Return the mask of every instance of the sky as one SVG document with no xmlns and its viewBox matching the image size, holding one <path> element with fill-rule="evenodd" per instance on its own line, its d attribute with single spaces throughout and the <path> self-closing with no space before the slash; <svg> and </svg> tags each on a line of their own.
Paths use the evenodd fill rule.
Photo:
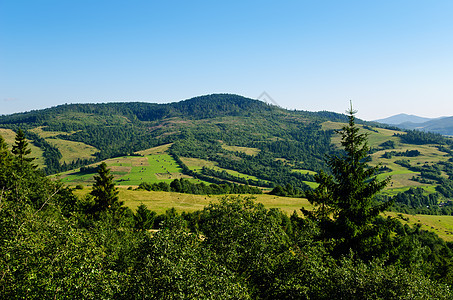
<svg viewBox="0 0 453 300">
<path fill-rule="evenodd" d="M 329 1 L 318 0 L 280 1 L 227 1 L 77 0 L 0 0 L 0 115 L 50 107 L 66 103 L 124 102 L 135 101 L 166 103 L 214 93 L 232 93 L 277 104 L 283 108 L 313 111 L 325 110 L 344 113 L 351 100 L 359 118 L 373 120 L 401 113 L 430 117 L 453 116 L 453 0 Z"/>
</svg>

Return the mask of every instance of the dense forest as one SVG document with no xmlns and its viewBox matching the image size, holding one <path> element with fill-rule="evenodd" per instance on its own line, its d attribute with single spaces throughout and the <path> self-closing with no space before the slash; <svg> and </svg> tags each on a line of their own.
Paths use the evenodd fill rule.
<svg viewBox="0 0 453 300">
<path fill-rule="evenodd" d="M 252 175 L 264 180 L 279 178 L 275 176 L 276 171 L 284 177 L 274 184 L 291 184 L 302 187 L 299 175 L 291 172 L 291 168 L 298 168 L 315 171 L 325 167 L 324 158 L 326 154 L 331 153 L 330 140 L 333 130 L 321 130 L 320 123 L 324 121 L 346 121 L 345 115 L 327 112 L 289 111 L 260 101 L 229 94 L 214 94 L 168 104 L 138 103 L 77 104 L 63 105 L 39 111 L 0 116 L 0 127 L 15 130 L 22 129 L 28 139 L 41 148 L 44 152 L 46 166 L 44 170 L 47 175 L 76 168 L 86 164 L 117 156 L 126 155 L 162 144 L 174 143 L 172 152 L 180 156 L 199 158 L 207 157 L 222 166 Z M 98 149 L 93 158 L 62 163 L 59 150 L 33 132 L 36 127 L 48 132 L 59 132 L 54 138 L 84 143 Z M 248 147 L 259 149 L 259 156 L 248 155 L 225 149 L 224 145 Z M 245 158 L 246 164 L 238 163 L 238 158 Z"/>
<path fill-rule="evenodd" d="M 134 212 L 124 206 L 113 183 L 110 171 L 104 163 L 99 166 L 91 191 L 86 197 L 76 198 L 70 188 L 49 180 L 34 164 L 23 132 L 19 130 L 11 152 L 0 137 L 0 293 L 3 298 L 52 299 L 80 298 L 87 299 L 220 299 L 451 299 L 453 279 L 452 244 L 444 242 L 434 233 L 405 225 L 395 218 L 383 218 L 380 213 L 391 207 L 393 200 L 376 201 L 375 197 L 390 180 L 376 180 L 377 167 L 370 167 L 366 135 L 358 133 L 352 108 L 346 125 L 341 131 L 343 152 L 328 157 L 325 169 L 313 177 L 320 187 L 306 193 L 315 210 L 301 209 L 304 216 L 295 213 L 289 216 L 276 209 L 267 209 L 249 197 L 229 196 L 210 204 L 200 211 L 180 214 L 172 208 L 160 216 L 142 205 Z"/>
</svg>

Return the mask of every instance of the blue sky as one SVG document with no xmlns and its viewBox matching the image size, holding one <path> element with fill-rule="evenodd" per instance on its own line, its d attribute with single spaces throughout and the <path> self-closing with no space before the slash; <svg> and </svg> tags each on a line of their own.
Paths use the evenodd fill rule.
<svg viewBox="0 0 453 300">
<path fill-rule="evenodd" d="M 172 102 L 210 93 L 234 93 L 256 99 L 265 91 L 282 107 L 299 110 L 344 112 L 352 99 L 360 118 L 371 120 L 401 113 L 406 113 L 429 117 L 453 115 L 453 1 L 249 1 L 160 1 L 0 0 L 0 115 L 70 103 L 125 101 Z"/>
</svg>

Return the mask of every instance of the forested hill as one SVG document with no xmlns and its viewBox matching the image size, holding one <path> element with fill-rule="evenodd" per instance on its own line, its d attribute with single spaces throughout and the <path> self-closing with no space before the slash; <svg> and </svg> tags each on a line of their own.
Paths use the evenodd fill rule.
<svg viewBox="0 0 453 300">
<path fill-rule="evenodd" d="M 293 174 L 292 169 L 316 170 L 324 166 L 323 157 L 331 151 L 330 142 L 331 130 L 321 130 L 321 121 L 346 121 L 345 115 L 328 112 L 291 111 L 256 100 L 229 94 L 213 94 L 173 103 L 164 104 L 132 102 L 127 103 L 85 104 L 67 104 L 47 109 L 9 115 L 0 117 L 0 127 L 16 131 L 20 128 L 25 131 L 27 138 L 44 151 L 46 170 L 48 174 L 54 173 L 115 156 L 132 154 L 137 151 L 164 144 L 173 143 L 172 152 L 176 155 L 212 160 L 226 168 L 237 170 L 266 180 L 273 177 L 278 173 L 283 182 L 293 182 L 297 186 L 301 175 Z M 90 155 L 80 156 L 71 160 L 67 157 L 68 142 L 79 143 L 94 150 Z M 229 149 L 228 146 L 254 148 L 258 155 L 249 155 Z"/>
<path fill-rule="evenodd" d="M 346 121 L 345 115 L 324 111 L 320 112 L 298 111 L 289 111 L 261 101 L 243 97 L 238 95 L 228 94 L 213 94 L 211 95 L 201 96 L 178 102 L 163 104 L 139 102 L 125 102 L 93 104 L 66 104 L 46 109 L 8 115 L 0 116 L 0 125 L 12 124 L 24 126 L 46 126 L 55 124 L 59 121 L 67 123 L 74 123 L 74 117 L 70 115 L 76 113 L 103 116 L 108 118 L 104 121 L 108 122 L 109 117 L 120 116 L 127 119 L 128 122 L 141 121 L 154 121 L 177 117 L 187 119 L 202 119 L 226 116 L 250 116 L 254 114 L 262 115 L 272 113 L 281 115 L 284 114 L 291 114 L 306 117 L 312 119 L 338 121 Z M 103 125 L 101 121 L 98 125 Z"/>
<path fill-rule="evenodd" d="M 229 94 L 214 94 L 168 104 L 144 103 L 68 104 L 46 109 L 4 116 L 0 116 L 0 133 L 11 147 L 18 129 L 22 129 L 33 148 L 34 155 L 38 158 L 35 162 L 48 175 L 75 169 L 115 157 L 114 165 L 119 184 L 135 186 L 147 181 L 144 169 L 136 170 L 136 175 L 127 170 L 118 157 L 142 156 L 139 165 L 149 163 L 148 159 L 155 162 L 157 169 L 153 169 L 151 176 L 154 183 L 184 176 L 219 184 L 227 182 L 270 188 L 278 186 L 285 187 L 279 194 L 294 194 L 293 188 L 306 190 L 314 182 L 313 173 L 328 169 L 325 161 L 326 155 L 337 154 L 341 140 L 334 132 L 346 124 L 346 115 L 326 111 L 315 112 L 288 110 L 256 100 Z M 453 197 L 453 141 L 439 134 L 416 131 L 403 132 L 397 129 L 383 128 L 357 120 L 361 131 L 368 134 L 373 166 L 381 163 L 381 176 L 393 176 L 389 188 L 394 193 L 405 192 L 409 188 L 424 188 L 411 191 L 400 197 L 402 202 L 413 194 L 419 195 L 413 209 L 426 208 L 427 203 L 447 201 Z M 171 162 L 149 157 L 149 150 L 163 146 L 164 154 L 171 156 Z M 428 193 L 438 192 L 436 200 L 426 198 Z M 170 169 L 170 164 L 177 165 L 179 169 Z M 136 163 L 130 163 L 130 167 L 137 167 Z"/>
</svg>

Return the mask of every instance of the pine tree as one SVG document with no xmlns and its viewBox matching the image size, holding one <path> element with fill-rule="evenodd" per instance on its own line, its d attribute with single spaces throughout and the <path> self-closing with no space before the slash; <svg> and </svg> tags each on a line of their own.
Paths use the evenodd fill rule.
<svg viewBox="0 0 453 300">
<path fill-rule="evenodd" d="M 92 190 L 90 194 L 94 197 L 95 203 L 91 211 L 96 214 L 105 211 L 110 210 L 114 211 L 118 209 L 123 203 L 119 201 L 118 192 L 113 181 L 113 175 L 110 174 L 110 168 L 109 170 L 104 162 L 99 165 L 98 171 L 98 175 L 94 176 L 95 182 L 93 186 Z"/>
<path fill-rule="evenodd" d="M 152 228 L 156 217 L 156 212 L 152 211 L 147 208 L 147 206 L 142 203 L 137 209 L 135 215 L 134 213 L 135 228 L 138 230 L 147 230 Z"/>
<path fill-rule="evenodd" d="M 351 250 L 362 258 L 373 251 L 373 247 L 377 247 L 380 242 L 389 231 L 373 224 L 379 214 L 391 206 L 392 202 L 378 203 L 374 200 L 374 196 L 382 190 L 390 182 L 390 177 L 380 181 L 376 178 L 378 167 L 370 167 L 367 163 L 371 160 L 368 154 L 370 149 L 367 144 L 367 134 L 359 133 L 359 128 L 355 123 L 355 112 L 352 107 L 347 111 L 349 123 L 337 132 L 341 135 L 341 144 L 344 149 L 343 155 L 329 157 L 326 162 L 332 174 L 331 176 L 322 171 L 314 177 L 319 185 L 315 190 L 307 192 L 306 195 L 310 203 L 316 207 L 312 212 L 302 208 L 303 213 L 309 218 L 318 222 L 321 229 L 321 238 L 325 241 L 330 241 L 334 254 L 339 255 L 346 254 Z"/>
<path fill-rule="evenodd" d="M 16 134 L 15 141 L 15 143 L 12 148 L 12 153 L 15 154 L 19 161 L 19 163 L 22 167 L 26 162 L 30 162 L 34 160 L 34 158 L 25 157 L 31 153 L 31 149 L 28 147 L 28 143 L 25 137 L 24 133 L 20 128 Z"/>
</svg>

